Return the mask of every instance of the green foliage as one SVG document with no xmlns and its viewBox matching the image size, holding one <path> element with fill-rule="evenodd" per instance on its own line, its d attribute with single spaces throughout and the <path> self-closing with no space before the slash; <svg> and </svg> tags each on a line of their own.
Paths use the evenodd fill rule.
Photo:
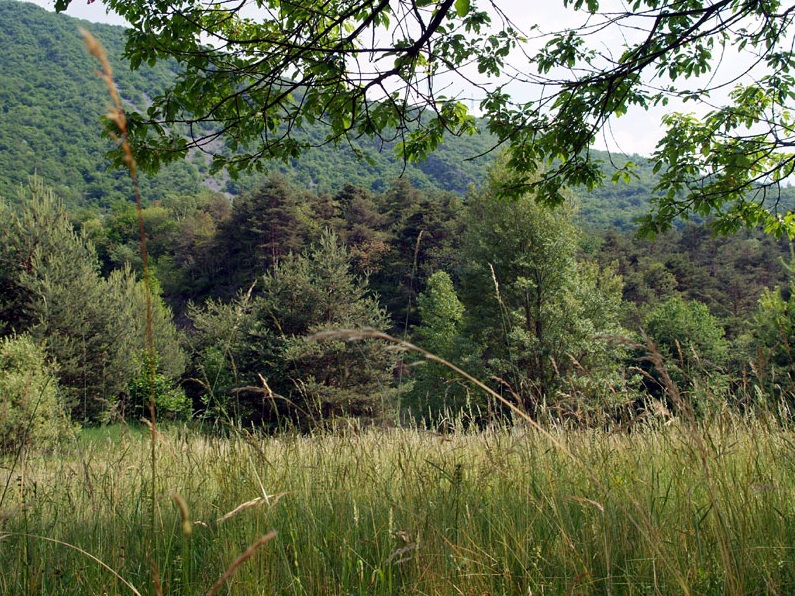
<svg viewBox="0 0 795 596">
<path fill-rule="evenodd" d="M 561 380 L 570 375 L 595 374 L 611 365 L 616 354 L 607 341 L 596 337 L 617 333 L 622 281 L 612 269 L 576 260 L 578 228 L 572 223 L 571 209 L 552 211 L 537 203 L 533 196 L 527 195 L 508 203 L 496 202 L 491 190 L 469 198 L 462 275 L 462 297 L 468 313 L 467 331 L 483 349 L 492 374 L 509 384 L 523 406 L 532 413 L 544 399 L 553 400 Z"/>
<path fill-rule="evenodd" d="M 16 0 L 1 0 L 0 5 L 0 50 L 6 58 L 0 68 L 0 195 L 10 196 L 34 174 L 43 178 L 70 207 L 96 205 L 108 210 L 120 202 L 128 204 L 131 191 L 125 172 L 111 170 L 107 154 L 115 144 L 101 137 L 101 119 L 107 105 L 107 93 L 85 48 L 77 27 L 89 29 L 102 43 L 108 53 L 120 93 L 131 110 L 145 111 L 150 98 L 161 96 L 180 70 L 171 60 L 151 66 L 144 64 L 133 72 L 124 56 L 124 28 L 74 20 Z M 393 151 L 394 142 L 380 143 L 364 138 L 330 152 L 324 147 L 306 151 L 300 161 L 268 163 L 268 172 L 282 173 L 301 187 L 332 193 L 351 183 L 381 191 L 387 181 L 404 175 L 423 190 L 436 188 L 463 193 L 469 185 L 481 181 L 492 158 L 486 155 L 461 166 L 461 155 L 472 158 L 487 151 L 492 143 L 486 134 L 448 139 L 428 161 L 406 165 Z M 211 174 L 203 152 L 167 165 L 155 176 L 141 175 L 143 200 L 153 202 L 175 194 L 196 194 L 208 188 L 223 189 L 235 195 L 254 189 L 261 181 L 257 171 L 232 180 L 224 173 Z M 327 135 L 320 121 L 303 132 L 309 142 L 316 142 Z"/>
<path fill-rule="evenodd" d="M 130 336 L 123 333 L 125 309 L 120 288 L 110 286 L 99 276 L 97 260 L 93 248 L 74 232 L 61 205 L 40 183 L 35 183 L 20 200 L 22 205 L 3 225 L 5 243 L 16 250 L 16 265 L 12 271 L 19 294 L 19 310 L 6 319 L 11 328 L 19 332 L 28 331 L 39 341 L 46 341 L 48 354 L 55 359 L 66 402 L 76 416 L 82 419 L 95 418 L 112 403 L 125 387 L 132 365 L 128 364 Z"/>
<path fill-rule="evenodd" d="M 389 244 L 389 250 L 385 251 L 376 268 L 370 273 L 370 282 L 378 292 L 387 308 L 393 316 L 396 328 L 402 327 L 405 332 L 411 324 L 418 324 L 416 308 L 417 297 L 429 276 L 439 269 L 452 269 L 457 261 L 461 240 L 461 218 L 463 211 L 462 201 L 458 197 L 445 193 L 422 192 L 412 186 L 404 179 L 398 179 L 391 183 L 388 189 L 380 196 L 378 206 L 386 218 Z"/>
<path fill-rule="evenodd" d="M 688 301 L 675 297 L 659 304 L 650 312 L 646 320 L 646 332 L 654 341 L 663 354 L 682 363 L 687 367 L 694 365 L 701 359 L 712 364 L 719 365 L 725 362 L 728 355 L 728 345 L 724 337 L 725 333 L 719 321 L 709 311 L 706 305 L 697 301 Z"/>
<path fill-rule="evenodd" d="M 785 414 L 790 418 L 795 404 L 795 353 L 793 344 L 795 340 L 795 298 L 791 287 L 777 287 L 765 291 L 760 298 L 754 318 L 753 334 L 747 355 L 752 364 L 756 379 L 760 386 L 768 406 L 781 402 L 787 405 L 789 411 Z"/>
<path fill-rule="evenodd" d="M 388 327 L 388 317 L 375 298 L 368 295 L 367 285 L 350 273 L 350 256 L 332 232 L 327 230 L 307 253 L 287 261 L 265 277 L 261 305 L 263 314 L 261 321 L 283 344 L 283 358 L 293 382 L 301 381 L 289 393 L 291 402 L 319 419 L 342 416 L 355 416 L 374 419 L 386 418 L 394 408 L 396 392 L 392 387 L 392 371 L 398 358 L 381 341 L 365 340 L 353 342 L 343 339 L 311 339 L 306 335 L 341 329 L 374 329 L 382 331 Z"/>
<path fill-rule="evenodd" d="M 474 346 L 470 344 L 462 334 L 462 325 L 465 309 L 458 297 L 450 277 L 445 271 L 438 271 L 429 277 L 425 290 L 417 298 L 419 315 L 421 323 L 412 330 L 413 341 L 429 352 L 467 370 L 475 374 L 480 367 Z M 421 361 L 412 368 L 412 385 L 401 405 L 416 419 L 424 418 L 431 423 L 436 423 L 446 415 L 456 416 L 465 409 L 474 411 L 485 403 L 482 395 L 472 395 L 473 391 L 458 375 L 442 364 L 430 361 Z"/>
<path fill-rule="evenodd" d="M 741 232 L 725 237 L 712 235 L 702 227 L 690 223 L 680 231 L 672 230 L 653 239 L 642 239 L 628 233 L 606 232 L 593 254 L 604 267 L 615 263 L 624 281 L 623 297 L 627 304 L 622 313 L 622 322 L 626 328 L 636 330 L 644 326 L 645 316 L 658 303 L 677 296 L 703 302 L 726 329 L 727 338 L 732 339 L 751 331 L 759 297 L 765 289 L 786 280 L 786 272 L 781 260 L 789 254 L 788 243 L 764 235 L 760 232 Z"/>
<path fill-rule="evenodd" d="M 237 393 L 230 393 L 232 389 L 254 381 L 249 373 L 254 367 L 266 364 L 256 352 L 258 347 L 250 333 L 255 323 L 251 303 L 251 292 L 241 294 L 228 303 L 210 298 L 200 307 L 194 304 L 189 305 L 188 314 L 194 330 L 186 336 L 192 356 L 188 374 L 188 385 L 194 397 L 195 406 L 200 406 L 204 416 L 213 419 L 230 419 L 243 420 L 251 414 L 241 409 Z"/>
<path fill-rule="evenodd" d="M 386 313 L 368 293 L 367 283 L 351 274 L 351 257 L 332 231 L 325 231 L 311 249 L 299 255 L 289 253 L 261 278 L 262 286 L 252 298 L 252 289 L 228 304 L 210 299 L 202 308 L 193 307 L 190 312 L 196 331 L 192 337 L 201 387 L 200 398 L 207 404 L 212 416 L 225 415 L 241 421 L 296 422 L 301 426 L 320 424 L 330 418 L 351 416 L 376 419 L 387 416 L 393 408 L 397 393 L 393 385 L 392 372 L 397 356 L 381 343 L 369 340 L 354 342 L 334 338 L 314 339 L 308 335 L 341 329 L 384 329 L 389 325 Z"/>
<path fill-rule="evenodd" d="M 776 237 L 788 236 L 790 240 L 795 239 L 795 216 L 781 209 L 778 185 L 795 171 L 795 155 L 789 150 L 791 131 L 791 101 L 795 96 L 794 81 L 789 72 L 795 54 L 790 51 L 767 58 L 775 72 L 762 77 L 748 85 L 738 85 L 731 94 L 729 103 L 712 111 L 703 118 L 688 114 L 674 113 L 665 117 L 664 122 L 668 130 L 654 155 L 656 171 L 663 172 L 656 188 L 659 194 L 655 213 L 645 218 L 641 228 L 642 233 L 654 233 L 667 229 L 677 215 L 691 213 L 698 216 L 717 215 L 712 225 L 716 231 L 726 234 L 745 228 L 750 229 L 760 227 Z M 767 37 L 770 43 L 775 45 L 779 30 Z"/>
<path fill-rule="evenodd" d="M 422 327 L 416 331 L 425 341 L 425 349 L 443 356 L 443 352 L 448 350 L 455 337 L 464 314 L 465 308 L 458 298 L 450 276 L 445 271 L 437 271 L 428 280 L 426 289 L 418 298 L 418 311 L 423 322 Z"/>
<path fill-rule="evenodd" d="M 111 414 L 136 373 L 135 356 L 144 346 L 146 314 L 144 290 L 129 269 L 114 271 L 108 279 L 102 278 L 93 246 L 81 235 L 75 232 L 62 206 L 38 180 L 20 196 L 18 208 L 2 207 L 5 216 L 0 224 L 3 261 L 12 265 L 3 273 L 9 292 L 2 315 L 7 331 L 28 332 L 35 339 L 45 344 L 48 356 L 55 361 L 57 375 L 64 394 L 64 401 L 75 419 L 98 421 Z M 184 358 L 177 344 L 177 336 L 168 310 L 155 298 L 153 326 L 163 373 L 172 379 L 178 378 L 184 369 Z"/>
<path fill-rule="evenodd" d="M 218 233 L 219 250 L 217 255 L 222 261 L 224 267 L 217 281 L 223 286 L 235 288 L 246 287 L 257 277 L 270 270 L 282 259 L 292 252 L 299 252 L 306 248 L 311 230 L 310 226 L 312 203 L 310 193 L 291 187 L 283 177 L 275 176 L 262 182 L 253 190 L 241 196 L 234 204 L 229 219 L 223 222 Z"/>
<path fill-rule="evenodd" d="M 109 54 L 123 98 L 141 111 L 150 97 L 160 96 L 173 81 L 178 67 L 169 61 L 128 71 L 123 53 L 124 29 L 75 21 L 64 15 L 54 15 L 34 6 L 15 1 L 0 1 L 0 49 L 8 59 L 0 67 L 7 118 L 0 118 L 0 193 L 11 198 L 34 172 L 43 177 L 70 208 L 99 206 L 112 212 L 110 219 L 129 210 L 130 187 L 123 172 L 109 170 L 104 153 L 115 145 L 99 138 L 96 125 L 107 103 L 105 92 L 83 47 L 76 26 L 87 27 L 102 40 Z M 336 193 L 351 183 L 379 193 L 388 190 L 389 181 L 402 176 L 426 195 L 437 189 L 465 194 L 472 185 L 482 184 L 498 152 L 490 151 L 500 138 L 486 132 L 486 122 L 478 119 L 479 134 L 460 136 L 449 135 L 424 161 L 406 163 L 393 153 L 397 140 L 378 141 L 361 136 L 331 150 L 327 147 L 308 148 L 297 161 L 259 163 L 271 173 L 280 172 L 295 185 L 320 193 Z M 578 221 L 601 230 L 613 226 L 626 230 L 636 228 L 635 218 L 646 215 L 661 172 L 653 173 L 654 162 L 637 155 L 630 158 L 591 150 L 587 156 L 606 180 L 616 171 L 616 184 L 607 184 L 586 193 L 583 187 L 577 188 L 581 195 Z M 164 205 L 175 196 L 194 196 L 210 187 L 238 195 L 255 190 L 262 182 L 260 172 L 243 173 L 233 181 L 224 172 L 211 175 L 203 153 L 198 152 L 167 166 L 155 178 L 141 178 L 143 200 Z M 181 290 L 196 298 L 204 297 L 183 285 L 201 281 L 207 290 L 214 283 L 206 275 L 214 266 L 199 259 L 184 280 L 169 258 L 159 261 L 166 294 Z M 104 239 L 92 236 L 105 271 L 128 260 L 135 267 L 135 252 L 114 237 L 105 253 Z M 321 121 L 290 131 L 306 137 L 311 145 L 321 145 L 327 134 Z M 766 208 L 777 202 L 782 215 L 792 203 L 792 193 L 784 187 L 780 195 L 769 192 Z M 170 231 L 153 230 L 153 247 L 156 251 Z M 199 221 L 197 231 L 208 230 Z M 184 263 L 186 254 L 182 252 L 178 263 Z"/>
<path fill-rule="evenodd" d="M 687 301 L 675 296 L 659 304 L 646 317 L 645 330 L 664 360 L 664 367 L 673 385 L 666 381 L 659 367 L 646 360 L 642 360 L 642 366 L 647 372 L 647 387 L 651 395 L 660 396 L 665 395 L 669 405 L 679 411 L 683 408 L 691 408 L 691 413 L 703 414 L 708 405 L 705 401 L 707 394 L 720 400 L 725 400 L 727 385 L 724 366 L 729 358 L 729 344 L 725 338 L 724 329 L 705 304 L 697 301 Z"/>
<path fill-rule="evenodd" d="M 183 389 L 174 385 L 174 379 L 159 371 L 159 359 L 155 359 L 153 372 L 149 364 L 147 354 L 142 354 L 136 361 L 139 371 L 138 375 L 129 382 L 128 389 L 130 404 L 130 418 L 147 418 L 151 399 L 153 395 L 158 419 L 166 418 L 171 420 L 187 418 L 192 412 L 192 406 Z"/>
<path fill-rule="evenodd" d="M 590 190 L 584 187 L 576 187 L 578 208 L 575 218 L 586 229 L 603 231 L 616 230 L 627 232 L 636 230 L 638 226 L 638 219 L 648 214 L 658 176 L 653 171 L 653 163 L 646 157 L 635 155 L 629 157 L 592 151 L 591 158 L 599 165 L 606 178 L 613 170 L 627 174 L 626 178 L 614 177 L 613 181 L 598 186 Z M 678 219 L 673 225 L 679 226 Z"/>
<path fill-rule="evenodd" d="M 563 2 L 570 15 L 583 21 L 562 30 L 541 34 L 542 22 L 522 31 L 507 13 L 485 10 L 474 0 L 329 3 L 320 7 L 310 2 L 268 2 L 266 19 L 250 16 L 246 1 L 222 11 L 199 2 L 152 3 L 147 0 L 109 0 L 108 5 L 128 20 L 126 54 L 134 71 L 176 58 L 181 71 L 162 93 L 155 96 L 145 115 L 131 115 L 131 138 L 141 164 L 151 167 L 184 159 L 194 148 L 213 152 L 213 168 L 232 172 L 263 168 L 268 160 L 292 161 L 311 148 L 329 144 L 349 147 L 356 156 L 368 156 L 353 143 L 372 136 L 387 144 L 397 142 L 406 162 L 425 159 L 450 135 L 472 135 L 477 130 L 469 108 L 455 97 L 459 89 L 475 90 L 486 131 L 507 150 L 509 174 L 496 189 L 503 196 L 517 198 L 531 190 L 544 204 L 564 204 L 566 187 L 597 187 L 606 177 L 590 150 L 601 130 L 631 110 L 665 106 L 671 99 L 699 102 L 711 111 L 701 119 L 688 114 L 671 114 L 663 122 L 669 128 L 652 161 L 662 176 L 655 207 L 642 228 L 648 234 L 668 229 L 679 216 L 714 216 L 714 229 L 724 232 L 761 224 L 769 233 L 795 235 L 795 218 L 747 193 L 774 189 L 793 172 L 792 136 L 793 56 L 789 13 L 774 2 L 677 3 L 639 0 L 619 11 L 600 8 L 598 2 Z M 527 57 L 525 72 L 517 73 L 510 57 L 519 51 Z M 753 65 L 740 85 L 733 67 L 747 60 Z M 735 86 L 728 101 L 715 105 L 712 92 Z M 379 32 L 399 22 L 399 32 L 386 44 Z M 326 126 L 320 134 L 306 130 L 320 121 Z M 630 175 L 631 168 L 619 166 L 618 179 Z M 184 122 L 192 123 L 190 137 L 179 130 Z M 72 0 L 59 0 L 55 5 L 62 11 Z M 361 68 L 360 57 L 368 56 L 368 68 Z M 226 147 L 215 142 L 221 131 Z M 445 85 L 435 81 L 443 73 Z"/>
<path fill-rule="evenodd" d="M 199 301 L 209 296 L 228 299 L 251 285 L 258 276 L 273 269 L 291 253 L 297 254 L 307 249 L 311 241 L 320 237 L 326 227 L 332 229 L 348 247 L 353 272 L 368 279 L 371 288 L 379 294 L 394 323 L 406 329 L 417 321 L 416 298 L 431 273 L 442 266 L 452 270 L 457 259 L 461 236 L 461 200 L 448 193 L 423 193 L 404 180 L 393 181 L 386 192 L 378 194 L 350 185 L 333 195 L 317 194 L 298 189 L 279 176 L 272 176 L 230 204 L 219 196 L 204 197 L 178 211 L 168 208 L 171 200 L 161 203 L 170 212 L 171 224 L 164 220 L 158 227 L 146 228 L 155 248 L 169 246 L 153 260 L 159 278 L 163 280 L 165 299 L 177 309 L 189 298 Z M 90 223 L 93 238 L 102 244 L 106 267 L 134 255 L 133 231 L 123 210 L 116 210 L 105 218 L 106 227 Z M 144 210 L 145 225 L 149 225 L 149 213 L 163 209 L 156 205 Z"/>
<path fill-rule="evenodd" d="M 495 157 L 487 151 L 493 146 L 493 138 L 486 132 L 464 138 L 448 137 L 426 160 L 406 162 L 394 151 L 395 142 L 383 142 L 367 138 L 351 139 L 350 145 L 346 144 L 331 149 L 325 146 L 306 148 L 299 158 L 285 163 L 274 161 L 268 164 L 267 173 L 280 173 L 297 186 L 319 192 L 338 192 L 350 184 L 376 192 L 387 191 L 389 181 L 404 177 L 413 186 L 426 192 L 443 191 L 465 194 L 470 186 L 482 183 Z M 229 179 L 224 187 L 227 192 L 238 194 L 254 190 L 261 181 L 262 173 L 255 172 L 240 172 L 236 179 Z M 324 137 L 324 129 L 321 123 L 316 123 L 305 133 L 317 143 Z"/>
<path fill-rule="evenodd" d="M 175 76 L 169 63 L 133 72 L 123 66 L 122 47 L 124 32 L 122 28 L 83 22 L 54 14 L 32 4 L 17 1 L 1 0 L 0 5 L 0 47 L 4 58 L 0 67 L 0 196 L 13 197 L 18 187 L 27 184 L 29 176 L 38 175 L 70 206 L 92 204 L 107 207 L 116 201 L 128 201 L 131 194 L 130 184 L 124 172 L 109 170 L 110 161 L 105 154 L 116 145 L 112 141 L 101 137 L 100 119 L 105 114 L 108 101 L 106 88 L 95 72 L 96 68 L 85 49 L 78 27 L 88 28 L 108 49 L 110 60 L 117 70 L 116 79 L 121 95 L 129 102 L 143 109 L 148 97 L 162 91 Z M 141 176 L 142 195 L 149 200 L 161 197 L 166 191 L 197 192 L 201 187 L 201 177 L 193 163 L 182 161 L 169 166 L 155 177 Z"/>
<path fill-rule="evenodd" d="M 46 360 L 46 354 L 29 335 L 20 335 L 0 338 L 0 455 L 13 453 L 23 448 L 41 449 L 51 447 L 69 431 L 68 419 L 58 396 L 58 382 Z"/>
<path fill-rule="evenodd" d="M 121 294 L 122 301 L 118 308 L 128 316 L 123 326 L 131 336 L 131 344 L 128 355 L 130 368 L 121 400 L 116 405 L 117 411 L 107 412 L 106 416 L 128 417 L 134 420 L 149 416 L 149 404 L 153 388 L 157 416 L 174 419 L 183 418 L 191 413 L 192 406 L 181 387 L 177 385 L 187 366 L 187 356 L 181 346 L 181 335 L 173 323 L 171 311 L 156 294 L 152 298 L 152 332 L 155 352 L 154 371 L 150 366 L 146 344 L 146 288 L 143 281 L 136 281 L 135 276 L 126 267 L 112 272 L 108 280 L 108 286 L 118 288 Z M 156 280 L 152 280 L 153 286 L 157 285 Z"/>
</svg>

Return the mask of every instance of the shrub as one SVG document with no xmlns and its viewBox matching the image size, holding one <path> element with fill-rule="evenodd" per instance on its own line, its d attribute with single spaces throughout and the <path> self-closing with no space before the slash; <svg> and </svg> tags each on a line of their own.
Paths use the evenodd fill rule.
<svg viewBox="0 0 795 596">
<path fill-rule="evenodd" d="M 695 414 L 705 414 L 709 400 L 719 404 L 727 397 L 728 381 L 724 368 L 729 356 L 729 346 L 719 320 L 710 313 L 706 305 L 698 301 L 687 301 L 675 296 L 657 305 L 646 318 L 646 332 L 664 359 L 667 372 L 671 380 Z M 646 361 L 641 365 L 647 372 L 647 388 L 650 394 L 659 397 L 668 392 L 666 384 L 650 361 Z M 669 406 L 677 408 L 681 405 L 669 401 Z M 669 400 L 674 396 L 668 395 Z"/>
<path fill-rule="evenodd" d="M 155 358 L 155 365 L 154 379 L 150 378 L 151 373 L 146 354 L 142 353 L 135 361 L 139 371 L 137 376 L 129 383 L 128 388 L 130 403 L 130 413 L 135 417 L 149 418 L 149 403 L 153 391 L 158 418 L 164 417 L 172 420 L 183 419 L 189 416 L 191 412 L 191 403 L 182 388 L 176 385 L 175 381 L 160 371 L 160 361 L 157 354 Z"/>
<path fill-rule="evenodd" d="M 45 359 L 44 353 L 28 335 L 0 338 L 0 454 L 10 453 L 25 447 L 45 448 L 51 446 L 68 431 L 69 425 L 65 412 L 59 400 L 57 382 Z"/>
</svg>

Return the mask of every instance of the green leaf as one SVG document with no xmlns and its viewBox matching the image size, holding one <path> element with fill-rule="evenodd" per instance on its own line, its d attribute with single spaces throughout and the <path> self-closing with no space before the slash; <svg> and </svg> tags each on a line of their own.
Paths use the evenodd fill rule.
<svg viewBox="0 0 795 596">
<path fill-rule="evenodd" d="M 470 0 L 455 0 L 455 8 L 457 15 L 461 18 L 465 17 L 469 13 L 471 6 Z"/>
</svg>

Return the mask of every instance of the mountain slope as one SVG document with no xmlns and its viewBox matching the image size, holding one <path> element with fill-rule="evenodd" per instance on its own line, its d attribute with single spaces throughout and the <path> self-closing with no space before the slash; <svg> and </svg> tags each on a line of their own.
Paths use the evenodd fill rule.
<svg viewBox="0 0 795 596">
<path fill-rule="evenodd" d="M 101 137 L 99 119 L 109 102 L 104 86 L 95 73 L 96 65 L 84 49 L 79 27 L 87 29 L 102 42 L 108 53 L 122 97 L 133 106 L 144 106 L 147 98 L 161 93 L 174 73 L 162 64 L 130 73 L 123 58 L 124 28 L 91 23 L 48 12 L 35 5 L 14 0 L 0 0 L 0 51 L 4 57 L 0 67 L 0 196 L 15 196 L 17 187 L 34 174 L 40 175 L 70 203 L 107 205 L 129 195 L 129 185 L 123 172 L 109 172 L 105 154 L 112 144 Z M 358 162 L 346 147 L 311 150 L 298 163 L 273 165 L 270 169 L 283 172 L 303 186 L 320 191 L 335 190 L 350 182 L 373 189 L 404 173 L 418 187 L 465 192 L 470 184 L 480 182 L 492 158 L 462 164 L 462 156 L 471 157 L 488 148 L 488 138 L 454 139 L 423 165 L 403 164 L 390 148 L 381 148 L 367 140 L 360 145 L 373 163 Z M 172 166 L 152 180 L 145 180 L 144 195 L 153 199 L 163 192 L 196 192 L 206 176 L 204 160 L 197 156 L 195 160 Z M 241 186 L 232 184 L 228 190 L 234 191 Z"/>
<path fill-rule="evenodd" d="M 20 185 L 25 184 L 31 175 L 39 175 L 70 204 L 97 204 L 106 206 L 115 200 L 130 197 L 130 182 L 124 172 L 110 172 L 105 154 L 112 146 L 110 141 L 101 137 L 100 116 L 105 112 L 110 100 L 102 82 L 95 74 L 97 65 L 84 48 L 79 26 L 91 31 L 105 46 L 113 65 L 124 64 L 121 58 L 123 29 L 79 20 L 51 13 L 35 5 L 8 0 L 0 0 L 0 112 L 0 196 L 14 197 Z M 173 75 L 165 66 L 133 73 L 117 65 L 117 85 L 127 101 L 144 102 L 146 94 L 157 93 Z M 169 169 L 153 179 L 141 180 L 146 196 L 154 197 L 163 192 L 195 192 L 201 188 L 201 177 L 195 166 L 185 163 Z"/>
<path fill-rule="evenodd" d="M 41 176 L 71 207 L 90 206 L 108 207 L 116 201 L 131 199 L 131 185 L 125 171 L 110 170 L 106 154 L 113 142 L 101 137 L 100 118 L 109 103 L 106 89 L 95 73 L 96 65 L 83 46 L 79 28 L 90 30 L 104 45 L 115 70 L 115 76 L 122 98 L 132 106 L 145 106 L 147 99 L 161 93 L 176 74 L 164 64 L 131 72 L 123 58 L 124 28 L 92 23 L 49 12 L 37 6 L 15 0 L 0 0 L 0 148 L 0 197 L 13 199 L 32 174 Z M 495 158 L 488 135 L 448 139 L 424 164 L 404 164 L 391 149 L 363 139 L 356 148 L 368 155 L 369 161 L 357 160 L 346 146 L 316 148 L 290 164 L 270 163 L 268 170 L 281 172 L 299 186 L 318 192 L 334 192 L 350 182 L 380 192 L 389 182 L 402 174 L 420 189 L 452 191 L 464 195 L 472 184 L 480 184 Z M 631 228 L 633 218 L 646 212 L 654 176 L 640 157 L 639 178 L 628 185 L 608 185 L 592 193 L 579 192 L 582 221 L 597 227 Z M 142 177 L 142 193 L 146 200 L 155 200 L 169 194 L 195 194 L 208 187 L 236 194 L 254 186 L 261 174 L 230 181 L 222 176 L 210 179 L 205 158 L 199 154 L 190 159 L 171 165 L 152 178 Z M 307 131 L 307 135 L 322 138 L 321 129 Z"/>
</svg>

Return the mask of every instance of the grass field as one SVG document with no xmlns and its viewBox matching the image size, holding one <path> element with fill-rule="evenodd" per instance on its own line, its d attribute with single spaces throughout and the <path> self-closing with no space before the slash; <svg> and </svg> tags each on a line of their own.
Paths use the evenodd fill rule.
<svg viewBox="0 0 795 596">
<path fill-rule="evenodd" d="M 733 419 L 695 430 L 676 424 L 624 434 L 552 430 L 550 437 L 529 428 L 440 435 L 416 430 L 376 430 L 338 435 L 262 437 L 239 431 L 221 439 L 176 426 L 158 434 L 154 510 L 151 505 L 151 456 L 148 430 L 122 427 L 87 431 L 57 452 L 4 459 L 0 471 L 0 593 L 9 594 L 199 594 L 214 590 L 221 594 L 547 594 L 570 593 L 651 594 L 793 593 L 795 586 L 795 448 L 791 432 Z M 253 544 L 256 550 L 235 562 Z M 226 571 L 229 577 L 213 588 Z"/>
</svg>

